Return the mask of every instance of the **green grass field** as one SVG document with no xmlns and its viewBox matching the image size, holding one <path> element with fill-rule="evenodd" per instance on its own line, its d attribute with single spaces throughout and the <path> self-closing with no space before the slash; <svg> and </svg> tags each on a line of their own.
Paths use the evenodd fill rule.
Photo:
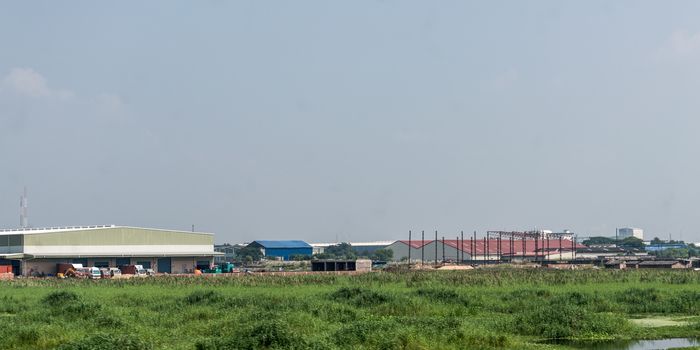
<svg viewBox="0 0 700 350">
<path fill-rule="evenodd" d="M 0 283 L 0 347 L 11 349 L 396 349 L 478 349 L 501 348 L 524 349 L 558 349 L 566 346 L 542 344 L 545 339 L 633 339 L 700 336 L 700 273 L 691 271 L 568 271 L 512 269 L 483 269 L 470 271 L 379 273 L 351 276 L 325 275 L 286 276 L 194 277 L 167 277 L 121 280 L 18 280 Z"/>
</svg>

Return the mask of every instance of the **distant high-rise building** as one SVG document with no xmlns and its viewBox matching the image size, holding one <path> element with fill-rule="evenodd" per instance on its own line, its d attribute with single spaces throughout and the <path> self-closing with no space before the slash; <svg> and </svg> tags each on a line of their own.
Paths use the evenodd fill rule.
<svg viewBox="0 0 700 350">
<path fill-rule="evenodd" d="M 619 228 L 618 231 L 618 239 L 622 239 L 630 237 L 634 237 L 643 240 L 643 230 L 639 228 L 633 228 L 627 227 L 625 228 Z"/>
</svg>

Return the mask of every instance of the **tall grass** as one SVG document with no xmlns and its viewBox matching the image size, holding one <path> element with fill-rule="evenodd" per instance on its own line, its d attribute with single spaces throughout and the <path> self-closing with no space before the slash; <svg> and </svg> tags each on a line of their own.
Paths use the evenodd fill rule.
<svg viewBox="0 0 700 350">
<path fill-rule="evenodd" d="M 543 339 L 634 338 L 668 334 L 669 330 L 641 329 L 626 320 L 631 317 L 658 315 L 694 316 L 700 312 L 700 275 L 691 271 L 569 271 L 489 269 L 468 271 L 376 273 L 350 276 L 322 275 L 211 277 L 172 277 L 101 281 L 79 280 L 24 279 L 0 283 L 0 344 L 7 349 L 400 349 L 476 349 L 557 347 L 538 343 Z M 697 335 L 700 325 L 673 328 L 674 336 Z"/>
</svg>

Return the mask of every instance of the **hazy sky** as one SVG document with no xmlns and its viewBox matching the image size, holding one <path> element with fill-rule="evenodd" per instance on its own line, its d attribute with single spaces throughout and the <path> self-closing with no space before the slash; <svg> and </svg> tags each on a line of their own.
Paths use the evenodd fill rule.
<svg viewBox="0 0 700 350">
<path fill-rule="evenodd" d="M 436 230 L 452 238 L 459 230 L 516 229 L 570 229 L 582 235 L 614 235 L 614 227 L 641 226 L 647 235 L 700 241 L 700 2 L 694 1 L 329 1 L 318 1 L 76 2 L 3 2 L 0 14 L 0 226 L 17 227 L 19 194 L 28 186 L 31 226 L 110 224 L 197 230 L 217 233 L 216 242 L 240 242 L 255 239 L 300 239 L 315 241 L 399 239 L 409 230 Z"/>
</svg>

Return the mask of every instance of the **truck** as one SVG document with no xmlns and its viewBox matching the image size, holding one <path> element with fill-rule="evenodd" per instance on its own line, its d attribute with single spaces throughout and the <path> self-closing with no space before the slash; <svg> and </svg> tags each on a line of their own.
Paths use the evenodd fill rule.
<svg viewBox="0 0 700 350">
<path fill-rule="evenodd" d="M 58 263 L 57 266 L 57 276 L 60 278 L 70 277 L 85 278 L 88 276 L 84 273 L 82 264 Z"/>
<path fill-rule="evenodd" d="M 203 273 L 229 273 L 233 272 L 234 266 L 231 262 L 226 262 L 219 265 L 213 265 L 212 267 L 208 269 L 202 270 Z"/>
<path fill-rule="evenodd" d="M 143 267 L 142 265 L 124 265 L 119 267 L 119 270 L 120 268 L 122 274 L 127 275 L 146 276 L 146 271 Z"/>
</svg>

